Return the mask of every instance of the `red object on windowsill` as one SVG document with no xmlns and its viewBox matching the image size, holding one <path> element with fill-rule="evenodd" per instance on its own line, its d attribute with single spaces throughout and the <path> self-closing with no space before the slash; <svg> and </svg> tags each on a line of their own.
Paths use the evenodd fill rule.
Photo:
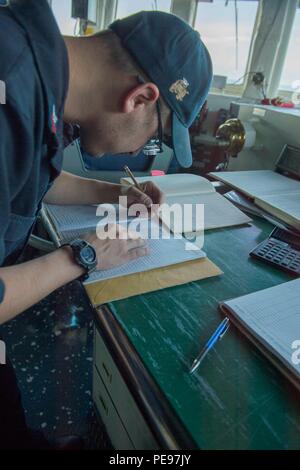
<svg viewBox="0 0 300 470">
<path fill-rule="evenodd" d="M 151 172 L 151 176 L 161 176 L 165 175 L 165 172 L 161 170 L 152 170 Z"/>
<path fill-rule="evenodd" d="M 293 108 L 295 107 L 294 103 L 290 102 L 284 102 L 281 98 L 277 97 L 278 98 L 268 99 L 270 98 L 265 98 L 261 100 L 261 104 L 266 105 L 270 105 L 285 108 Z"/>
</svg>

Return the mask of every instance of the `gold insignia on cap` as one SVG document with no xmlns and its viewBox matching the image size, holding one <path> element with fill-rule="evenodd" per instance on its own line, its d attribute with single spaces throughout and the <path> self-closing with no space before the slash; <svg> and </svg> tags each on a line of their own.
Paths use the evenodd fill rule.
<svg viewBox="0 0 300 470">
<path fill-rule="evenodd" d="M 178 101 L 183 101 L 184 97 L 189 94 L 189 91 L 187 89 L 189 85 L 188 81 L 184 78 L 178 80 L 171 85 L 169 89 L 170 92 L 175 94 Z"/>
</svg>

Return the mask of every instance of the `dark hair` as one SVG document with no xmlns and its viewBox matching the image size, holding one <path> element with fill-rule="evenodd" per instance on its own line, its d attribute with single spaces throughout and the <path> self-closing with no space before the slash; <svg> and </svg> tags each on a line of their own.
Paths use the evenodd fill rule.
<svg viewBox="0 0 300 470">
<path fill-rule="evenodd" d="M 99 37 L 101 40 L 101 48 L 105 48 L 106 56 L 107 60 L 115 67 L 119 68 L 119 70 L 129 74 L 139 75 L 143 77 L 145 81 L 152 81 L 144 72 L 139 66 L 138 64 L 128 51 L 123 46 L 119 38 L 113 31 L 109 30 L 105 30 L 94 34 L 92 37 Z M 169 109 L 165 103 L 162 97 L 160 97 L 161 111 L 163 116 L 168 115 Z"/>
<path fill-rule="evenodd" d="M 104 30 L 106 31 L 101 31 L 93 35 L 92 37 L 99 37 L 101 40 L 101 47 L 106 49 L 106 56 L 109 61 L 115 66 L 119 67 L 123 71 L 128 73 L 139 74 L 144 74 L 141 70 L 136 62 L 128 52 L 122 45 L 120 40 L 117 35 L 113 32 L 109 30 Z"/>
</svg>

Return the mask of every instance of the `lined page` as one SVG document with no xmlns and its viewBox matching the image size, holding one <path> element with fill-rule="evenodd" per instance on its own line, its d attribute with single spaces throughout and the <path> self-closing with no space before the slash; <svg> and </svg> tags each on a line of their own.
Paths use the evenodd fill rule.
<svg viewBox="0 0 300 470">
<path fill-rule="evenodd" d="M 195 250 L 186 250 L 186 240 L 183 238 L 176 239 L 172 233 L 167 233 L 163 228 L 157 219 L 131 219 L 119 223 L 124 226 L 129 228 L 133 228 L 133 222 L 137 224 L 136 231 L 141 234 L 142 238 L 150 238 L 145 240 L 150 250 L 149 256 L 142 257 L 115 268 L 106 270 L 97 271 L 91 274 L 89 278 L 85 283 L 91 283 L 100 280 L 105 280 L 125 275 L 132 274 L 188 261 L 199 259 L 206 257 L 205 253 L 195 246 Z M 61 243 L 66 243 L 77 238 L 82 236 L 89 231 L 94 230 L 96 225 L 101 218 L 95 216 L 96 206 L 49 206 L 48 204 L 48 212 L 56 223 Z M 155 234 L 158 239 L 150 239 L 151 234 Z M 189 246 L 194 245 L 188 241 Z"/>
<path fill-rule="evenodd" d="M 264 196 L 263 201 L 257 198 L 255 202 L 266 211 L 271 211 L 287 223 L 295 227 L 300 231 L 300 191 L 299 193 L 289 194 L 285 194 L 269 196 Z"/>
<path fill-rule="evenodd" d="M 104 280 L 150 270 L 197 259 L 205 258 L 206 254 L 201 250 L 186 250 L 186 240 L 183 238 L 177 239 L 170 233 L 170 239 L 151 239 L 145 240 L 150 250 L 150 254 L 115 268 L 105 270 L 97 271 L 91 274 L 89 278 L 85 283 L 86 284 L 101 280 Z M 150 224 L 150 230 L 157 226 L 157 222 L 151 219 Z M 158 229 L 161 238 L 163 232 L 166 233 L 160 225 Z"/>
<path fill-rule="evenodd" d="M 300 364 L 294 364 L 292 361 L 292 354 L 296 351 L 292 347 L 293 342 L 300 339 L 300 279 L 296 279 L 267 289 L 225 302 L 223 305 L 227 306 L 230 310 L 253 335 L 261 341 L 263 345 L 285 361 L 287 366 L 294 371 L 300 379 Z"/>
<path fill-rule="evenodd" d="M 49 217 L 54 224 L 57 231 L 62 234 L 66 232 L 83 229 L 86 231 L 95 228 L 102 219 L 106 220 L 105 216 L 101 217 L 96 215 L 98 205 L 60 205 L 44 204 L 44 207 Z M 119 215 L 118 209 L 118 205 L 100 204 L 103 209 L 113 206 Z M 120 222 L 127 220 L 126 213 L 126 208 L 123 214 L 121 214 Z"/>
<path fill-rule="evenodd" d="M 185 232 L 199 231 L 203 229 L 203 221 L 201 217 L 197 217 L 196 204 L 200 204 L 204 205 L 204 230 L 245 224 L 251 222 L 250 218 L 221 195 L 215 192 L 214 193 L 179 196 L 168 196 L 165 201 L 169 204 L 179 204 L 182 208 L 182 214 L 184 209 L 184 204 L 193 204 L 192 217 L 186 221 L 188 225 L 185 230 Z M 170 224 L 162 216 L 162 219 L 170 228 L 174 233 L 174 228 L 172 224 Z"/>
</svg>

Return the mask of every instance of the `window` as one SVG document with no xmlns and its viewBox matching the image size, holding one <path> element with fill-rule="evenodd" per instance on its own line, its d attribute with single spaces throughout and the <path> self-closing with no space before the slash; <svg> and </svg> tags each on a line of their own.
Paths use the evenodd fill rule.
<svg viewBox="0 0 300 470">
<path fill-rule="evenodd" d="M 214 0 L 208 3 L 209 0 L 199 0 L 195 21 L 195 29 L 198 30 L 211 55 L 213 64 L 214 74 L 226 76 L 229 84 L 235 82 L 245 75 L 247 63 L 256 16 L 259 3 L 257 0 L 239 0 L 236 2 L 233 0 Z"/>
<path fill-rule="evenodd" d="M 73 35 L 75 30 L 76 24 L 76 19 L 71 18 L 72 4 L 72 0 L 52 0 L 51 4 L 53 12 L 59 27 L 62 34 L 67 35 Z"/>
<path fill-rule="evenodd" d="M 170 12 L 171 4 L 171 0 L 130 0 L 132 1 L 124 0 L 118 0 L 118 2 L 116 18 L 122 18 L 135 13 L 142 10 L 158 10 L 168 12 Z"/>
<path fill-rule="evenodd" d="M 295 90 L 300 90 L 300 70 L 299 59 L 300 37 L 300 8 L 298 8 L 295 17 L 293 28 L 291 34 L 289 45 L 282 74 L 279 89 L 290 91 Z"/>
</svg>

